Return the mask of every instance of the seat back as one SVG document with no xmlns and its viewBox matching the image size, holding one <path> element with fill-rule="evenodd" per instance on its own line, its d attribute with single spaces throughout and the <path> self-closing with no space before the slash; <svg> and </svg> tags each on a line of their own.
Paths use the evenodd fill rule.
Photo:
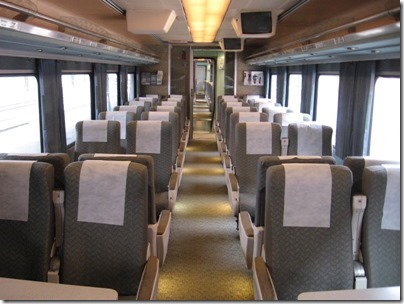
<svg viewBox="0 0 404 304">
<path fill-rule="evenodd" d="M 311 121 L 312 119 L 310 115 L 305 113 L 276 113 L 273 117 L 275 123 L 279 123 L 282 127 L 282 132 L 281 137 L 288 137 L 288 125 L 291 123 L 295 123 L 307 121 Z"/>
<path fill-rule="evenodd" d="M 169 208 L 167 199 L 168 186 L 173 169 L 172 162 L 172 147 L 173 143 L 172 138 L 172 127 L 170 122 L 164 121 L 137 121 L 128 123 L 127 136 L 128 143 L 127 150 L 127 154 L 133 154 L 148 155 L 153 156 L 155 172 L 155 188 L 158 212 L 156 213 L 160 213 L 159 206 L 165 205 L 163 209 L 168 210 Z"/>
<path fill-rule="evenodd" d="M 390 160 L 377 158 L 366 156 L 349 156 L 344 159 L 343 165 L 347 166 L 351 171 L 353 175 L 352 195 L 357 194 L 363 193 L 362 188 L 362 178 L 364 170 L 366 167 L 370 166 L 386 164 L 398 164 L 401 162 L 394 160 Z"/>
<path fill-rule="evenodd" d="M 255 217 L 254 222 L 256 226 L 264 226 L 265 222 L 265 204 L 266 182 L 266 173 L 268 168 L 272 166 L 291 163 L 324 163 L 332 165 L 337 164 L 334 158 L 330 156 L 303 156 L 305 157 L 297 156 L 293 157 L 287 156 L 263 156 L 258 159 L 257 166 L 257 177 L 256 198 L 256 202 Z"/>
<path fill-rule="evenodd" d="M 288 125 L 288 132 L 289 144 L 287 154 L 290 155 L 325 155 L 332 156 L 332 137 L 333 131 L 331 127 L 315 123 L 311 123 L 292 123 Z"/>
<path fill-rule="evenodd" d="M 224 132 L 224 138 L 227 145 L 230 139 L 230 135 L 234 130 L 230 128 L 230 118 L 231 114 L 235 113 L 244 112 L 258 112 L 255 108 L 239 106 L 229 106 L 231 107 L 226 107 L 225 111 L 224 122 L 224 130 L 222 129 L 223 134 Z"/>
<path fill-rule="evenodd" d="M 293 112 L 292 110 L 286 107 L 280 106 L 276 107 L 264 107 L 262 110 L 262 112 L 268 115 L 268 122 L 274 122 L 274 115 L 280 113 L 288 113 Z"/>
<path fill-rule="evenodd" d="M 401 188 L 400 179 L 400 165 L 391 165 L 385 164 L 383 165 L 365 167 L 363 175 L 363 192 L 367 198 L 367 206 L 364 214 L 362 230 L 362 244 L 363 262 L 369 288 L 392 286 L 401 286 L 401 227 L 400 216 L 401 212 L 400 193 Z"/>
<path fill-rule="evenodd" d="M 147 188 L 148 180 L 146 166 L 128 161 L 105 161 L 89 160 L 82 162 L 75 162 L 66 167 L 66 208 L 63 258 L 61 264 L 61 282 L 67 284 L 102 287 L 115 289 L 120 296 L 136 295 L 142 275 L 143 270 L 147 257 L 148 240 L 147 236 L 148 218 Z"/>
<path fill-rule="evenodd" d="M 276 291 L 279 300 L 296 300 L 300 293 L 310 291 L 353 289 L 353 274 L 351 228 L 350 190 L 352 183 L 352 175 L 348 168 L 341 166 L 331 166 L 327 164 L 285 164 L 271 167 L 267 170 L 266 185 L 266 196 L 264 238 L 265 257 Z"/>
<path fill-rule="evenodd" d="M 127 105 L 132 106 L 139 106 L 144 107 L 144 111 L 150 111 L 153 101 L 151 97 L 150 99 L 136 100 L 130 100 Z"/>
<path fill-rule="evenodd" d="M 49 269 L 51 252 L 55 234 L 54 217 L 54 210 L 52 202 L 52 191 L 54 187 L 54 170 L 52 165 L 44 162 L 26 161 L 15 161 L 1 160 L 0 166 L 0 277 L 5 277 L 38 281 L 47 281 L 47 273 Z"/>
<path fill-rule="evenodd" d="M 235 168 L 235 172 L 240 189 L 239 188 L 240 197 L 244 194 L 250 194 L 255 196 L 256 190 L 256 178 L 257 162 L 260 157 L 266 155 L 280 155 L 281 151 L 280 140 L 280 135 L 281 131 L 279 125 L 267 122 L 245 122 L 236 124 L 235 145 L 235 159 L 233 162 Z M 248 211 L 252 217 L 254 217 L 255 209 L 255 199 L 251 201 L 249 200 L 240 199 L 240 211 Z"/>
<path fill-rule="evenodd" d="M 121 111 L 108 111 L 104 112 L 100 112 L 99 115 L 98 119 L 101 120 L 107 120 L 118 121 L 120 124 L 120 129 L 121 147 L 126 150 L 126 126 L 128 122 L 138 120 L 137 118 L 137 114 L 135 112 Z"/>
<path fill-rule="evenodd" d="M 237 108 L 231 108 L 233 109 L 231 110 L 236 109 L 236 111 L 230 115 L 230 117 L 229 122 L 230 120 L 229 129 L 229 137 L 227 141 L 226 141 L 229 152 L 230 155 L 235 158 L 235 129 L 237 124 L 241 122 L 267 122 L 268 120 L 267 115 L 263 113 L 259 113 L 255 111 L 247 112 L 237 112 Z"/>
<path fill-rule="evenodd" d="M 171 123 L 172 129 L 172 138 L 173 142 L 172 149 L 172 163 L 175 164 L 176 159 L 178 152 L 181 137 L 180 136 L 180 124 L 179 120 L 178 113 L 174 112 L 162 112 L 153 111 L 149 112 L 144 112 L 142 115 L 142 120 L 159 121 L 167 121 Z"/>
<path fill-rule="evenodd" d="M 120 133 L 120 124 L 118 121 L 102 120 L 87 120 L 85 121 L 80 121 L 76 123 L 76 131 L 75 154 L 74 158 L 76 161 L 81 153 L 106 153 L 119 154 L 125 151 L 121 146 Z"/>
<path fill-rule="evenodd" d="M 122 154 L 89 154 L 83 154 L 79 156 L 79 161 L 92 160 L 118 161 L 130 161 L 136 163 L 142 164 L 147 168 L 148 176 L 148 200 L 149 204 L 148 213 L 148 223 L 152 224 L 156 223 L 156 206 L 155 197 L 154 174 L 154 163 L 153 158 L 149 155 L 144 155 Z"/>
<path fill-rule="evenodd" d="M 164 112 L 174 112 L 178 114 L 179 122 L 179 134 L 181 134 L 185 127 L 185 118 L 183 109 L 181 107 L 173 106 L 155 106 L 157 107 L 152 107 L 151 111 Z"/>
</svg>

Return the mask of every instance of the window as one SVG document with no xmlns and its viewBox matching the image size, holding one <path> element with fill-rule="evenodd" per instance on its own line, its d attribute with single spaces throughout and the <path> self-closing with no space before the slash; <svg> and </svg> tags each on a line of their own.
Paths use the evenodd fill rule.
<svg viewBox="0 0 404 304">
<path fill-rule="evenodd" d="M 271 86 L 270 97 L 273 101 L 277 102 L 277 75 L 275 74 L 274 73 L 271 77 Z"/>
<path fill-rule="evenodd" d="M 339 81 L 339 75 L 320 75 L 318 79 L 317 97 L 316 120 L 322 124 L 332 127 L 333 131 L 332 144 L 335 145 L 336 131 L 336 127 L 338 107 Z"/>
<path fill-rule="evenodd" d="M 91 99 L 90 76 L 86 74 L 80 74 L 76 75 L 62 75 L 62 80 L 63 94 L 65 118 L 66 134 L 66 142 L 68 145 L 72 143 L 76 140 L 76 135 L 75 126 L 78 121 L 87 120 L 91 120 Z"/>
<path fill-rule="evenodd" d="M 300 113 L 301 96 L 302 86 L 302 75 L 300 74 L 289 74 L 288 100 L 287 106 L 295 112 Z"/>
<path fill-rule="evenodd" d="M 127 75 L 127 90 L 128 100 L 131 100 L 135 98 L 135 94 L 134 96 L 135 90 L 135 75 L 132 73 L 131 73 Z"/>
<path fill-rule="evenodd" d="M 107 76 L 107 110 L 109 111 L 113 111 L 114 107 L 118 105 L 118 87 L 117 80 L 118 78 L 116 73 L 108 73 Z"/>
<path fill-rule="evenodd" d="M 400 78 L 394 78 L 380 77 L 376 80 L 370 134 L 370 146 L 369 155 L 377 158 L 393 160 L 400 160 L 400 128 Z"/>
<path fill-rule="evenodd" d="M 0 132 L 1 152 L 14 153 L 41 153 L 41 138 L 39 114 L 38 87 L 37 79 L 33 76 L 14 76 L 12 77 L 0 77 L 0 88 L 1 92 L 0 111 Z"/>
</svg>

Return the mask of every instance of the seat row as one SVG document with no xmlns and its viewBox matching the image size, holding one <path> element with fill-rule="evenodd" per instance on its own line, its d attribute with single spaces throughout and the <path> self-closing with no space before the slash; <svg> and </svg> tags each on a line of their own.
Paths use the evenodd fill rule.
<svg viewBox="0 0 404 304">
<path fill-rule="evenodd" d="M 310 291 L 387 287 L 401 285 L 400 192 L 400 164 L 389 164 L 383 160 L 372 160 L 361 157 L 350 157 L 345 160 L 345 165 L 320 164 L 321 160 L 317 159 L 315 164 L 306 159 L 299 161 L 290 159 L 282 161 L 278 158 L 269 156 L 260 159 L 259 164 L 261 168 L 260 174 L 265 176 L 264 190 L 261 179 L 257 193 L 257 215 L 250 233 L 257 243 L 252 250 L 257 250 L 252 263 L 255 299 L 274 300 L 272 299 L 295 300 L 300 293 Z M 358 215 L 353 194 L 357 191 L 352 181 L 362 179 L 361 201 L 366 203 L 366 208 L 359 208 L 363 219 Z"/>
<path fill-rule="evenodd" d="M 117 161 L 95 160 L 77 161 L 66 165 L 68 158 L 66 154 L 34 155 L 18 155 L 2 154 L 0 164 L 0 195 L 1 199 L 0 218 L 0 241 L 3 245 L 0 251 L 1 260 L 0 276 L 12 278 L 78 285 L 112 288 L 123 298 L 147 300 L 156 299 L 160 259 L 155 255 L 151 255 L 150 234 L 150 222 L 153 216 L 150 197 L 152 193 L 148 166 L 132 160 Z M 63 203 L 62 208 L 53 208 L 52 199 L 58 204 Z M 64 174 L 60 172 L 63 165 L 65 165 Z"/>
</svg>

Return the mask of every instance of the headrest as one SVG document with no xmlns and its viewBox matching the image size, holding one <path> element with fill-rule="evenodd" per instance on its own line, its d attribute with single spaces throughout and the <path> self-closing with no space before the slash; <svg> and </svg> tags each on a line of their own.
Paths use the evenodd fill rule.
<svg viewBox="0 0 404 304">
<path fill-rule="evenodd" d="M 86 120 L 88 121 L 83 121 L 83 142 L 107 142 L 108 128 L 108 120 Z"/>
<path fill-rule="evenodd" d="M 78 213 L 77 220 L 81 222 L 87 222 L 123 226 L 124 222 L 125 201 L 127 173 L 130 161 L 114 161 L 88 160 L 83 162 L 80 174 L 79 189 Z"/>
<path fill-rule="evenodd" d="M 138 106 L 126 105 L 122 105 L 124 106 L 119 106 L 119 111 L 122 111 L 133 112 L 137 113 Z"/>
<path fill-rule="evenodd" d="M 322 155 L 323 140 L 323 136 L 322 132 L 323 130 L 322 125 L 313 123 L 297 123 L 297 154 L 302 155 Z"/>
<path fill-rule="evenodd" d="M 162 101 L 161 104 L 161 106 L 174 106 L 174 107 L 178 105 L 178 102 L 176 101 Z"/>
<path fill-rule="evenodd" d="M 161 129 L 162 125 L 161 121 L 138 121 L 136 128 L 136 153 L 144 153 L 159 154 L 161 147 Z"/>
<path fill-rule="evenodd" d="M 282 126 L 288 126 L 290 123 L 303 122 L 305 117 L 304 113 L 282 113 L 281 121 L 280 122 Z"/>
<path fill-rule="evenodd" d="M 106 120 L 120 121 L 120 138 L 122 139 L 126 139 L 126 135 L 127 115 L 127 111 L 107 111 L 106 114 Z"/>
<path fill-rule="evenodd" d="M 396 230 L 400 231 L 400 217 L 401 213 L 400 206 L 400 192 L 401 188 L 400 177 L 400 165 L 383 164 L 382 166 L 386 171 L 387 176 L 385 196 L 384 198 L 383 213 L 381 225 L 381 229 L 390 230 Z"/>
<path fill-rule="evenodd" d="M 129 104 L 129 106 L 137 106 L 135 107 L 139 106 L 143 106 L 145 105 L 145 101 L 144 100 L 140 101 L 132 100 L 128 102 Z"/>
<path fill-rule="evenodd" d="M 166 111 L 165 112 L 163 111 L 159 112 L 151 111 L 152 112 L 148 112 L 148 120 L 154 120 L 169 121 L 169 116 L 170 112 Z"/>
<path fill-rule="evenodd" d="M 230 107 L 237 106 L 241 106 L 242 103 L 238 101 L 234 101 L 230 102 L 226 101 L 224 103 L 224 107 Z"/>
<path fill-rule="evenodd" d="M 272 123 L 260 122 L 247 122 L 246 125 L 246 153 L 251 155 L 252 154 L 272 154 Z"/>
<path fill-rule="evenodd" d="M 157 106 L 156 109 L 157 107 L 157 111 L 170 112 L 175 112 L 175 108 L 177 107 L 174 106 Z"/>
<path fill-rule="evenodd" d="M 48 153 L 9 153 L 5 154 L 8 156 L 12 156 L 19 157 L 17 156 L 26 157 L 42 157 L 47 156 L 50 154 Z"/>
<path fill-rule="evenodd" d="M 329 164 L 284 164 L 285 176 L 284 203 L 284 210 L 283 225 L 289 227 L 314 227 L 329 228 L 331 219 L 332 185 L 332 176 Z"/>
<path fill-rule="evenodd" d="M 236 107 L 230 107 L 232 112 L 232 113 L 245 112 L 251 112 L 251 108 L 249 107 L 242 107 L 238 106 Z"/>
<path fill-rule="evenodd" d="M 125 157 L 131 158 L 129 157 L 137 157 L 137 155 L 135 154 L 115 154 L 99 153 L 95 153 L 94 156 L 95 158 L 100 157 L 109 157 L 114 158 L 114 157 L 118 158 Z"/>
<path fill-rule="evenodd" d="M 376 158 L 368 156 L 363 156 L 364 162 L 364 167 L 379 165 L 386 164 L 400 164 L 400 161 L 398 160 L 391 160 Z"/>
<path fill-rule="evenodd" d="M 0 163 L 0 219 L 7 220 L 21 221 L 28 222 L 29 202 L 30 180 L 30 176 L 32 165 L 35 161 L 2 161 Z"/>
<path fill-rule="evenodd" d="M 323 157 L 319 156 L 309 156 L 297 155 L 299 156 L 295 155 L 292 155 L 288 156 L 278 156 L 278 159 L 281 160 L 298 159 L 306 160 L 315 159 L 320 159 Z"/>
<path fill-rule="evenodd" d="M 274 122 L 274 115 L 278 113 L 285 113 L 287 112 L 287 108 L 285 107 L 273 107 L 275 108 L 269 107 L 264 107 L 262 110 L 263 112 L 268 114 L 268 121 L 270 122 Z"/>
<path fill-rule="evenodd" d="M 256 112 L 241 112 L 237 115 L 239 115 L 239 122 L 259 122 L 260 120 L 260 113 Z"/>
</svg>

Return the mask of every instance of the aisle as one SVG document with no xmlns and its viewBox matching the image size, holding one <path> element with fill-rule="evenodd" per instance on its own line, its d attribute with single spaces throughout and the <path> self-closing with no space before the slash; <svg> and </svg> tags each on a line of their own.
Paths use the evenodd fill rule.
<svg viewBox="0 0 404 304">
<path fill-rule="evenodd" d="M 194 139 L 190 141 L 188 145 L 182 180 L 172 220 L 169 248 L 166 260 L 160 272 L 158 300 L 253 300 L 252 272 L 246 268 L 238 238 L 238 233 L 228 200 L 224 174 L 213 133 L 204 132 L 194 132 Z"/>
</svg>

